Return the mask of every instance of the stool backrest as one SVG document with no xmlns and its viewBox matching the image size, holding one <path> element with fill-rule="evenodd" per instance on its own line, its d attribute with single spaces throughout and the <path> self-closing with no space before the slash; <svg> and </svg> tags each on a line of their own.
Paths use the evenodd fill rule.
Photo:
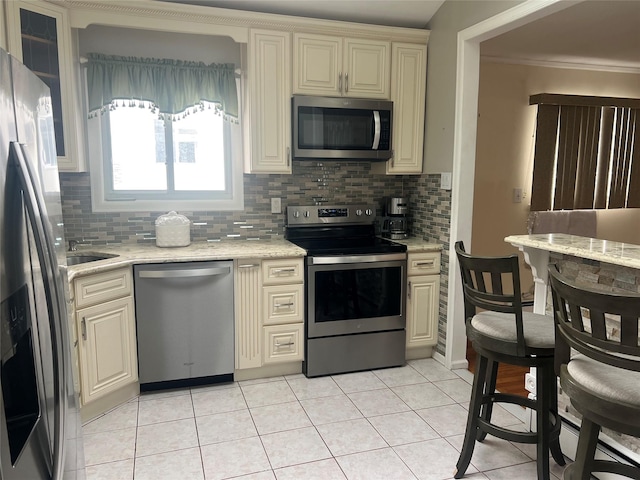
<svg viewBox="0 0 640 480">
<path fill-rule="evenodd" d="M 465 252 L 463 241 L 455 242 L 455 248 L 461 273 L 465 306 L 465 321 L 470 321 L 478 309 L 504 313 L 513 314 L 516 325 L 517 341 L 517 355 L 525 355 L 527 351 L 524 339 L 522 313 L 522 303 L 519 270 L 518 255 L 512 255 L 501 257 L 473 256 Z"/>
<path fill-rule="evenodd" d="M 555 265 L 550 265 L 549 276 L 554 308 L 554 316 L 556 327 L 556 353 L 559 357 L 556 363 L 556 371 L 561 363 L 567 363 L 569 359 L 570 347 L 598 361 L 618 367 L 640 372 L 640 347 L 638 341 L 640 309 L 640 295 L 632 293 L 624 294 L 603 292 L 576 286 L 560 275 Z"/>
</svg>

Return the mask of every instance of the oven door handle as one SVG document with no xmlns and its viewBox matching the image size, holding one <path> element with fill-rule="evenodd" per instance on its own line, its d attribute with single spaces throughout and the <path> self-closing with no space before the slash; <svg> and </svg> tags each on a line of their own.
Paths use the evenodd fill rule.
<svg viewBox="0 0 640 480">
<path fill-rule="evenodd" d="M 406 253 L 398 253 L 394 254 L 365 255 L 325 256 L 315 256 L 309 257 L 309 264 L 314 265 L 349 264 L 389 261 L 406 260 L 407 256 Z"/>
</svg>

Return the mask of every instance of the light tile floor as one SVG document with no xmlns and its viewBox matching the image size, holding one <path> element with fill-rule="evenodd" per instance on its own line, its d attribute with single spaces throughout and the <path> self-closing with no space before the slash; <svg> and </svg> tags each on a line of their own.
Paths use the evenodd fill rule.
<svg viewBox="0 0 640 480">
<path fill-rule="evenodd" d="M 310 379 L 296 375 L 142 395 L 83 426 L 88 480 L 184 480 L 239 478 L 249 480 L 338 480 L 358 480 L 451 479 L 462 443 L 470 392 L 471 375 L 467 371 L 451 372 L 432 359 L 412 360 L 404 367 Z M 536 478 L 535 446 L 510 443 L 490 437 L 477 446 L 465 478 L 498 480 L 505 479 L 532 480 Z M 520 419 L 498 406 L 494 411 L 494 420 L 504 426 L 524 427 Z M 553 478 L 559 478 L 563 469 L 551 461 Z"/>
</svg>

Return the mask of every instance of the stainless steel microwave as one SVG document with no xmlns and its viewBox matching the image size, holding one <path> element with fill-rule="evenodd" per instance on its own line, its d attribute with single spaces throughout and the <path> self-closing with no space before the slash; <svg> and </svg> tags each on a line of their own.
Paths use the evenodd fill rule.
<svg viewBox="0 0 640 480">
<path fill-rule="evenodd" d="M 374 160 L 387 160 L 393 156 L 392 145 L 393 101 L 326 97 L 303 96 L 292 96 L 293 158 L 298 159 L 314 159 L 337 160 L 347 159 Z"/>
</svg>

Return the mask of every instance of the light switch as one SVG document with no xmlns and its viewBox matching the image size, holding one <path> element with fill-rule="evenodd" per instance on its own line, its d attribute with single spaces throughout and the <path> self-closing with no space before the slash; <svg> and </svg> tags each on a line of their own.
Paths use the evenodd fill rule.
<svg viewBox="0 0 640 480">
<path fill-rule="evenodd" d="M 282 213 L 281 198 L 278 197 L 275 197 L 271 198 L 271 213 Z"/>
<path fill-rule="evenodd" d="M 452 186 L 452 173 L 450 172 L 442 172 L 441 175 L 441 184 L 440 188 L 446 190 L 451 190 Z"/>
<path fill-rule="evenodd" d="M 514 188 L 513 191 L 513 203 L 521 203 L 523 198 L 523 192 L 522 188 Z"/>
</svg>

